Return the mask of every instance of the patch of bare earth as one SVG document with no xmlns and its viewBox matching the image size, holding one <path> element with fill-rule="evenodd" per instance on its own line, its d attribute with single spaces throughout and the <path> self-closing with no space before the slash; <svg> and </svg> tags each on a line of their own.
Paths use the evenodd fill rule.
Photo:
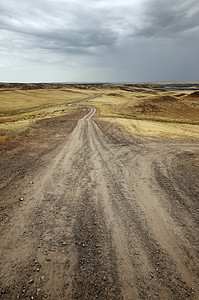
<svg viewBox="0 0 199 300">
<path fill-rule="evenodd" d="M 73 116 L 40 121 L 28 136 L 15 139 L 4 145 L 1 151 L 1 189 L 0 286 L 1 299 L 159 299 L 199 299 L 198 218 L 198 195 L 199 191 L 198 176 L 198 141 L 183 140 L 174 142 L 169 140 L 135 138 L 124 132 L 116 125 L 91 119 L 96 110 L 91 107 Z"/>
</svg>

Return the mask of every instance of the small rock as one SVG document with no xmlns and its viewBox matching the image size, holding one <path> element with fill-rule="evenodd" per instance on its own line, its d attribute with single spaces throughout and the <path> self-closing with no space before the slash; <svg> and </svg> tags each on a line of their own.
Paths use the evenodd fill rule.
<svg viewBox="0 0 199 300">
<path fill-rule="evenodd" d="M 50 261 L 52 260 L 48 257 L 47 256 L 46 261 Z"/>
<path fill-rule="evenodd" d="M 29 284 L 32 284 L 34 281 L 32 278 L 29 282 Z"/>
<path fill-rule="evenodd" d="M 25 198 L 21 197 L 20 196 L 19 201 L 24 201 L 24 199 Z"/>
<path fill-rule="evenodd" d="M 45 280 L 45 276 L 44 275 L 39 278 L 43 281 Z"/>
<path fill-rule="evenodd" d="M 38 297 L 41 291 L 41 289 L 39 288 L 37 288 L 36 293 Z"/>
</svg>

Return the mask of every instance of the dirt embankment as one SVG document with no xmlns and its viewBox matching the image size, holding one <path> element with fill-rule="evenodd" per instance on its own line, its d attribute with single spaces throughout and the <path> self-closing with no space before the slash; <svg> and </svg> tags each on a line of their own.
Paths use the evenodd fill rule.
<svg viewBox="0 0 199 300">
<path fill-rule="evenodd" d="M 3 151 L 3 170 L 1 195 L 0 282 L 2 299 L 135 299 L 199 299 L 198 222 L 198 202 L 199 184 L 197 179 L 191 183 L 197 176 L 199 169 L 198 161 L 199 155 L 197 142 L 183 141 L 140 140 L 122 132 L 117 126 L 102 122 L 94 122 L 92 118 L 95 112 L 95 108 L 88 108 L 82 112 L 81 119 L 76 122 L 80 115 L 67 121 L 63 119 L 41 121 L 30 135 L 20 140 Z M 23 166 L 23 172 L 16 172 L 16 165 L 20 166 L 26 156 L 30 156 Z M 12 170 L 17 176 L 11 176 Z"/>
</svg>

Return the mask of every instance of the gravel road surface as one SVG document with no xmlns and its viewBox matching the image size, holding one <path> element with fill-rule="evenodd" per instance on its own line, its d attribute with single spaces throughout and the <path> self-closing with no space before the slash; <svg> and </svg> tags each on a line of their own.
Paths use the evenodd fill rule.
<svg viewBox="0 0 199 300">
<path fill-rule="evenodd" d="M 7 221 L 2 220 L 0 242 L 0 296 L 4 299 L 131 299 L 199 299 L 199 272 L 198 243 L 199 231 L 198 220 L 199 208 L 198 204 L 199 194 L 199 143 L 188 141 L 147 140 L 127 139 L 121 130 L 115 139 L 113 127 L 104 122 L 96 122 L 92 119 L 97 109 L 90 107 L 86 115 L 79 120 L 76 126 L 61 145 L 54 150 L 53 155 L 48 157 L 48 162 L 38 167 L 31 179 L 24 177 L 25 184 Z M 15 198 L 15 186 L 10 191 Z M 6 197 L 7 193 L 3 190 L 1 197 Z"/>
</svg>

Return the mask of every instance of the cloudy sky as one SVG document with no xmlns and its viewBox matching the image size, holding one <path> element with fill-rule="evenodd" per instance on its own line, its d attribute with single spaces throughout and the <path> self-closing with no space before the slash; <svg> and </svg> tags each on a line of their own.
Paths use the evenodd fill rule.
<svg viewBox="0 0 199 300">
<path fill-rule="evenodd" d="M 0 0 L 0 81 L 15 82 L 129 82 L 162 81 L 199 81 L 199 0 L 33 0 Z"/>
</svg>

